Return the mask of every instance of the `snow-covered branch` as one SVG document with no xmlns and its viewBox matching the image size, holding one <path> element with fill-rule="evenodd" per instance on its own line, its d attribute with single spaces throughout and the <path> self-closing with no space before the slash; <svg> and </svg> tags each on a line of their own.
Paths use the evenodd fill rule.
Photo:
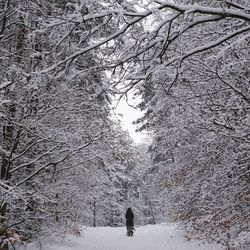
<svg viewBox="0 0 250 250">
<path fill-rule="evenodd" d="M 248 14 L 244 11 L 234 10 L 227 8 L 215 8 L 211 7 L 199 6 L 198 4 L 192 5 L 184 5 L 176 4 L 172 2 L 168 1 L 157 0 L 153 1 L 161 5 L 160 9 L 165 8 L 169 8 L 179 12 L 191 14 L 189 13 L 196 13 L 212 15 L 216 15 L 224 17 L 228 17 L 235 18 L 247 21 L 250 21 L 250 15 Z"/>
<path fill-rule="evenodd" d="M 48 150 L 44 153 L 39 155 L 38 157 L 31 161 L 20 165 L 10 170 L 9 172 L 12 173 L 22 168 L 27 167 L 37 162 L 43 158 L 44 157 L 50 154 L 58 147 L 60 146 L 58 145 L 55 146 Z"/>
</svg>

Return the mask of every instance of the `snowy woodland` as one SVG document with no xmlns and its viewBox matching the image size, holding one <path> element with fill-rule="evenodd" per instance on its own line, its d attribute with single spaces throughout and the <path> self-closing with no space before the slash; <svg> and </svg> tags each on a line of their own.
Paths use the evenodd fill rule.
<svg viewBox="0 0 250 250">
<path fill-rule="evenodd" d="M 81 226 L 123 226 L 125 209 L 131 205 L 136 215 L 136 225 L 152 224 L 170 221 L 182 225 L 190 236 L 220 243 L 225 249 L 236 250 L 249 249 L 250 243 L 250 0 L 70 0 L 1 0 L 0 5 L 0 217 L 0 249 L 7 249 L 21 241 L 44 241 L 50 237 L 67 233 L 77 233 Z M 141 100 L 137 107 L 145 115 L 135 122 L 139 131 L 149 132 L 153 139 L 149 145 L 135 145 L 129 135 L 113 117 L 112 103 L 114 99 L 126 98 L 132 94 Z"/>
</svg>

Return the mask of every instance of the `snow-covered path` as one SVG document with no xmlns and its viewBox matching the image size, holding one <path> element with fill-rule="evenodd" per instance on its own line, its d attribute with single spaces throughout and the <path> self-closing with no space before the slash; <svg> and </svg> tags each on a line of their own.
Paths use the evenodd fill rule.
<svg viewBox="0 0 250 250">
<path fill-rule="evenodd" d="M 160 225 L 150 225 L 137 228 L 134 237 L 127 237 L 125 234 L 125 228 L 116 227 L 116 228 L 105 227 L 93 228 L 88 228 L 82 231 L 81 237 L 70 237 L 67 242 L 44 248 L 42 249 L 51 250 L 120 250 L 220 250 L 224 249 L 218 246 L 214 246 L 198 241 L 190 240 L 192 241 L 187 241 L 183 236 L 183 232 L 174 226 L 170 225 Z M 33 250 L 33 248 L 29 250 Z"/>
</svg>

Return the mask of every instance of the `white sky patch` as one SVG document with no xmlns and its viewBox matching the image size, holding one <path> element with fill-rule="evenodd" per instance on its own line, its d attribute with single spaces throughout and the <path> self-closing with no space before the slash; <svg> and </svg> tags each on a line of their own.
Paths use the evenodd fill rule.
<svg viewBox="0 0 250 250">
<path fill-rule="evenodd" d="M 119 102 L 117 106 L 114 110 L 115 119 L 116 119 L 120 120 L 122 128 L 127 131 L 128 131 L 135 143 L 149 143 L 150 139 L 150 137 L 148 133 L 144 132 L 136 132 L 137 125 L 131 124 L 139 118 L 143 116 L 143 112 L 138 109 L 134 108 L 129 105 L 134 105 L 135 107 L 136 103 L 132 102 L 130 97 L 128 100 L 129 104 L 127 103 L 125 98 L 122 98 Z M 115 101 L 114 102 L 114 107 L 117 103 L 117 100 Z"/>
</svg>

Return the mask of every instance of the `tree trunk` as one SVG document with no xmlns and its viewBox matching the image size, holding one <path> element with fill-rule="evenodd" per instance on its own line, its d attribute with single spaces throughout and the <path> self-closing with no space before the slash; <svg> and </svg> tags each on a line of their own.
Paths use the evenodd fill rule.
<svg viewBox="0 0 250 250">
<path fill-rule="evenodd" d="M 150 200 L 149 201 L 149 205 L 152 216 L 152 223 L 155 224 L 156 224 L 156 222 L 153 210 L 152 204 Z"/>
<path fill-rule="evenodd" d="M 96 227 L 96 199 L 94 199 L 93 206 L 93 227 Z"/>
</svg>

